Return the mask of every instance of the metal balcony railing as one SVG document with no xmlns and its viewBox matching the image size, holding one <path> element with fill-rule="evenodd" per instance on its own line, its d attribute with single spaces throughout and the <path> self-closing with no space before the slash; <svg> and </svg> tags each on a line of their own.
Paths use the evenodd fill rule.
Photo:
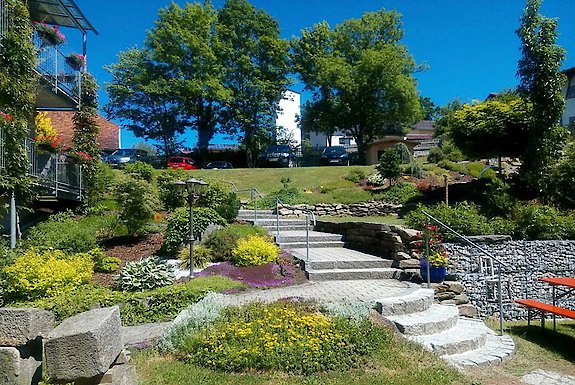
<svg viewBox="0 0 575 385">
<path fill-rule="evenodd" d="M 25 149 L 29 162 L 28 175 L 32 178 L 36 193 L 40 196 L 49 197 L 60 198 L 68 200 L 80 201 L 83 199 L 82 172 L 82 165 L 70 161 L 70 158 L 62 154 L 40 153 L 33 139 L 27 138 L 25 142 Z M 0 171 L 5 169 L 5 133 L 0 129 Z"/>
<path fill-rule="evenodd" d="M 38 54 L 38 61 L 36 69 L 41 76 L 52 86 L 54 92 L 60 91 L 64 93 L 76 103 L 79 103 L 81 87 L 81 80 L 82 72 L 74 69 L 66 62 L 66 56 L 57 47 L 46 45 L 35 31 L 33 40 Z"/>
<path fill-rule="evenodd" d="M 8 11 L 8 7 L 7 0 L 0 0 L 0 45 L 2 39 L 6 34 L 10 25 L 11 21 L 11 16 L 9 12 Z"/>
</svg>

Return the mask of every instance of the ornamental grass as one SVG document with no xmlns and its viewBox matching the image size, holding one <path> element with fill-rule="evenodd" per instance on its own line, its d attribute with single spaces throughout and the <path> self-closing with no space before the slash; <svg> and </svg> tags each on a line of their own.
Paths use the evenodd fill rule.
<svg viewBox="0 0 575 385">
<path fill-rule="evenodd" d="M 238 372 L 253 371 L 281 371 L 305 375 L 318 372 L 333 371 L 343 371 L 360 366 L 373 351 L 380 349 L 389 342 L 389 337 L 385 330 L 372 325 L 366 318 L 360 321 L 353 321 L 340 317 L 330 317 L 320 313 L 314 306 L 282 301 L 267 305 L 251 304 L 243 308 L 229 308 L 224 311 L 222 316 L 205 328 L 180 337 L 180 341 L 175 342 L 176 350 L 181 358 L 195 365 L 217 370 Z"/>
</svg>

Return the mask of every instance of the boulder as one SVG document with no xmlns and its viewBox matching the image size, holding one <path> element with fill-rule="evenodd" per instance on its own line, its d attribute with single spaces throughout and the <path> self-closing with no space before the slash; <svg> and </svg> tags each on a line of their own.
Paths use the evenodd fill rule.
<svg viewBox="0 0 575 385">
<path fill-rule="evenodd" d="M 462 294 L 465 290 L 464 286 L 459 282 L 450 282 L 448 283 L 449 287 L 449 290 L 457 294 Z"/>
<path fill-rule="evenodd" d="M 20 384 L 20 357 L 19 352 L 16 348 L 12 347 L 0 347 L 0 385 L 13 385 Z"/>
<path fill-rule="evenodd" d="M 398 251 L 400 252 L 393 252 L 392 254 L 393 258 L 395 261 L 399 261 L 410 260 L 411 258 L 412 257 L 408 254 L 404 252 Z"/>
<path fill-rule="evenodd" d="M 0 308 L 0 346 L 17 346 L 24 345 L 30 341 L 34 340 L 38 337 L 45 337 L 54 327 L 54 316 L 51 312 L 34 308 Z"/>
<path fill-rule="evenodd" d="M 407 259 L 409 260 L 405 260 L 399 261 L 398 267 L 401 269 L 419 269 L 420 265 L 420 264 L 419 260 L 415 259 Z"/>
<path fill-rule="evenodd" d="M 462 316 L 466 317 L 473 318 L 477 317 L 477 309 L 471 304 L 464 304 L 458 306 L 460 316 Z"/>
<path fill-rule="evenodd" d="M 47 375 L 57 382 L 72 382 L 76 380 L 83 380 L 104 375 L 123 349 L 123 344 L 121 336 L 121 325 L 119 307 L 115 306 L 110 308 L 96 309 L 82 313 L 66 320 L 50 333 L 45 343 L 45 365 Z"/>
</svg>

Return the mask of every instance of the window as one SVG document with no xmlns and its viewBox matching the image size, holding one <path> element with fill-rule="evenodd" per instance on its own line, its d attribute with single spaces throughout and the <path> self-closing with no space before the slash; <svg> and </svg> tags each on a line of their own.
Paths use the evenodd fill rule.
<svg viewBox="0 0 575 385">
<path fill-rule="evenodd" d="M 569 80 L 569 84 L 567 90 L 566 99 L 570 99 L 575 98 L 575 77 L 571 77 Z"/>
<path fill-rule="evenodd" d="M 351 145 L 351 138 L 347 137 L 342 137 L 340 138 L 339 139 L 339 144 L 342 145 Z"/>
</svg>

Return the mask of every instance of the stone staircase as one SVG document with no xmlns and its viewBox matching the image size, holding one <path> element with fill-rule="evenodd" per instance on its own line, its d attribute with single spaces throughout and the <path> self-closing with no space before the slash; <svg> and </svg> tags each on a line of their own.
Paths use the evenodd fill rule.
<svg viewBox="0 0 575 385">
<path fill-rule="evenodd" d="M 298 217 L 290 218 L 280 218 L 280 230 L 279 235 L 276 234 L 277 228 L 277 219 L 274 213 L 270 211 L 258 211 L 257 221 L 253 211 L 241 210 L 237 219 L 249 221 L 267 229 L 274 238 L 276 242 L 283 250 L 290 251 L 301 263 L 310 281 L 341 280 L 388 279 L 399 278 L 400 270 L 391 267 L 392 260 L 387 260 L 368 254 L 346 248 L 341 235 L 314 231 L 310 227 L 309 234 L 306 233 L 305 218 Z M 308 259 L 307 246 L 307 239 L 308 234 L 310 249 Z"/>
<path fill-rule="evenodd" d="M 459 367 L 480 366 L 500 363 L 512 355 L 516 347 L 510 336 L 500 336 L 490 329 L 480 320 L 460 317 L 458 309 L 455 305 L 442 305 L 434 304 L 434 290 L 428 289 L 414 288 L 412 292 L 402 296 L 385 298 L 376 303 L 376 310 L 384 317 L 395 324 L 397 328 L 408 340 L 412 341 L 437 354 L 447 361 Z"/>
</svg>

